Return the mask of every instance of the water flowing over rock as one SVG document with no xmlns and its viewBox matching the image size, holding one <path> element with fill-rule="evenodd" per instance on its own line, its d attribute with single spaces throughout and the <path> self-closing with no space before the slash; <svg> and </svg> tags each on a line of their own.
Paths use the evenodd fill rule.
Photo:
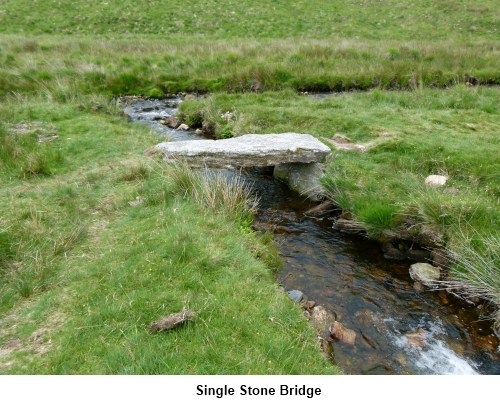
<svg viewBox="0 0 500 405">
<path fill-rule="evenodd" d="M 234 138 L 219 140 L 201 140 L 170 143 L 166 142 L 158 144 L 156 148 L 164 153 L 164 161 L 173 162 L 180 158 L 186 158 L 191 167 L 257 167 L 274 166 L 284 163 L 310 163 L 323 161 L 330 152 L 330 149 L 311 135 L 292 133 L 284 133 L 282 134 L 269 134 L 263 135 L 249 134 Z"/>
</svg>

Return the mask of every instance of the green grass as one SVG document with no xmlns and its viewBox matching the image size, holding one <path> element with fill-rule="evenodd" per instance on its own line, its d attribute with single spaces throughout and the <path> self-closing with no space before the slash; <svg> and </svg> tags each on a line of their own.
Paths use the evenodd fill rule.
<svg viewBox="0 0 500 405">
<path fill-rule="evenodd" d="M 1 173 L 0 204 L 0 310 L 2 318 L 1 346 L 13 348 L 0 357 L 2 374 L 271 374 L 338 373 L 337 369 L 326 361 L 318 351 L 315 334 L 299 310 L 277 286 L 271 268 L 278 265 L 276 247 L 268 237 L 261 237 L 250 230 L 252 201 L 239 183 L 193 174 L 187 167 L 172 168 L 143 156 L 143 151 L 156 142 L 158 138 L 143 126 L 130 126 L 123 116 L 106 114 L 106 109 L 88 112 L 71 103 L 63 105 L 34 100 L 4 103 L 0 109 L 5 135 L 24 153 L 29 153 L 37 147 L 60 151 L 63 161 L 49 161 L 50 174 L 25 177 L 18 166 L 24 165 L 23 160 L 11 160 Z M 196 320 L 175 330 L 158 333 L 147 332 L 148 324 L 184 307 L 196 312 Z M 23 143 L 25 138 L 16 138 L 20 122 L 37 122 L 58 132 L 59 137 L 48 143 Z M 198 192 L 190 187 L 189 194 L 177 180 L 179 171 L 195 181 Z M 215 189 L 212 194 L 203 192 L 204 188 Z M 232 201 L 234 210 L 224 210 Z"/>
<path fill-rule="evenodd" d="M 181 91 L 206 92 L 240 92 L 291 89 L 295 91 L 349 91 L 375 88 L 388 89 L 417 89 L 423 87 L 443 88 L 474 79 L 473 83 L 499 84 L 500 45 L 498 41 L 488 40 L 465 42 L 454 39 L 432 42 L 428 40 L 419 41 L 347 39 L 341 41 L 319 40 L 310 36 L 296 41 L 277 39 L 226 39 L 173 37 L 167 41 L 156 38 L 132 38 L 95 40 L 87 37 L 64 38 L 46 35 L 30 38 L 0 34 L 0 95 L 43 93 L 47 98 L 64 102 L 72 99 L 78 94 L 104 94 L 108 95 L 141 94 L 156 97 Z M 399 57 L 393 57 L 397 50 Z"/>
<path fill-rule="evenodd" d="M 500 16 L 496 1 L 492 0 L 473 1 L 455 1 L 441 0 L 410 3 L 399 0 L 386 0 L 382 2 L 338 0 L 334 2 L 325 0 L 312 2 L 275 0 L 271 1 L 233 2 L 221 0 L 195 0 L 188 3 L 179 0 L 163 1 L 151 1 L 138 3 L 130 0 L 112 1 L 94 3 L 64 0 L 57 2 L 46 0 L 38 0 L 35 8 L 32 2 L 25 0 L 10 0 L 2 3 L 0 26 L 4 32 L 36 35 L 45 33 L 71 35 L 91 34 L 106 37 L 137 35 L 144 35 L 168 38 L 175 36 L 209 36 L 225 39 L 233 37 L 291 38 L 304 36 L 318 39 L 346 38 L 384 40 L 390 37 L 406 40 L 412 40 L 425 34 L 431 40 L 458 38 L 463 41 L 478 38 L 498 39 Z"/>
</svg>

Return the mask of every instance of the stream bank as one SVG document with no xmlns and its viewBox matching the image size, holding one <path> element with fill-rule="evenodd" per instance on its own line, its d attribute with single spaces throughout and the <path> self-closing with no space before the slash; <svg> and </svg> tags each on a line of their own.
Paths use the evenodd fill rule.
<svg viewBox="0 0 500 405">
<path fill-rule="evenodd" d="M 413 262 L 409 260 L 393 261 L 385 258 L 379 244 L 355 235 L 349 235 L 333 228 L 336 218 L 333 213 L 322 218 L 309 218 L 304 214 L 313 206 L 272 176 L 268 170 L 243 170 L 242 175 L 252 186 L 261 203 L 255 222 L 256 227 L 275 234 L 281 246 L 281 253 L 285 259 L 285 266 L 277 278 L 287 290 L 302 290 L 307 297 L 334 314 L 337 320 L 356 332 L 356 345 L 333 341 L 331 359 L 348 373 L 363 374 L 500 374 L 499 340 L 492 332 L 492 322 L 479 320 L 482 310 L 443 291 L 420 290 L 410 278 L 408 269 Z M 177 104 L 182 100 L 135 100 L 124 108 L 132 121 L 143 122 L 173 140 L 204 139 L 191 131 L 173 130 L 159 123 L 163 117 L 175 115 Z M 419 336 L 417 340 L 413 339 L 414 334 Z"/>
</svg>

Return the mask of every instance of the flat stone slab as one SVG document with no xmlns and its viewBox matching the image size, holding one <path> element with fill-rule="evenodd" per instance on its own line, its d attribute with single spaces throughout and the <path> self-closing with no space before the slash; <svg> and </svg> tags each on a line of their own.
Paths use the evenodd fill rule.
<svg viewBox="0 0 500 405">
<path fill-rule="evenodd" d="M 199 140 L 176 142 L 166 142 L 158 144 L 156 148 L 164 153 L 164 160 L 172 163 L 181 158 L 186 158 L 190 166 L 195 167 L 256 167 L 274 166 L 284 163 L 307 163 L 323 161 L 330 152 L 329 148 L 311 135 L 307 134 L 287 133 L 280 134 L 249 134 L 229 139 L 217 140 Z"/>
</svg>

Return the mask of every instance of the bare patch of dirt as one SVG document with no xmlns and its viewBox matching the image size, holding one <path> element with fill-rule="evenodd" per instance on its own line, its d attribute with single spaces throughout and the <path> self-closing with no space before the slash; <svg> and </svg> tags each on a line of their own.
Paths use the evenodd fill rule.
<svg viewBox="0 0 500 405">
<path fill-rule="evenodd" d="M 352 143 L 350 139 L 346 136 L 342 134 L 336 134 L 330 139 L 324 139 L 336 147 L 335 148 L 339 150 L 356 151 L 362 153 L 364 153 L 366 149 L 365 146 L 357 144 Z"/>
<path fill-rule="evenodd" d="M 11 336 L 15 334 L 18 324 L 18 318 L 16 314 L 12 314 L 2 320 L 2 324 L 8 321 L 13 322 L 10 327 L 2 330 L 0 336 L 11 335 L 4 345 L 0 346 L 0 369 L 5 369 L 10 367 L 16 362 L 12 357 L 14 354 L 19 352 L 34 353 L 34 355 L 43 355 L 49 352 L 52 348 L 52 333 L 62 325 L 65 321 L 64 315 L 58 313 L 52 313 L 43 323 L 44 326 L 36 330 L 26 340 Z"/>
<path fill-rule="evenodd" d="M 13 128 L 15 132 L 20 133 L 33 133 L 38 135 L 38 140 L 41 144 L 41 142 L 51 142 L 54 140 L 59 138 L 59 135 L 54 125 L 53 124 L 40 121 L 27 122 L 23 121 L 22 123 L 15 124 Z"/>
<path fill-rule="evenodd" d="M 109 221 L 102 219 L 104 220 L 94 220 L 92 224 L 92 225 L 89 226 L 88 231 L 89 235 L 94 239 L 109 225 Z"/>
</svg>

